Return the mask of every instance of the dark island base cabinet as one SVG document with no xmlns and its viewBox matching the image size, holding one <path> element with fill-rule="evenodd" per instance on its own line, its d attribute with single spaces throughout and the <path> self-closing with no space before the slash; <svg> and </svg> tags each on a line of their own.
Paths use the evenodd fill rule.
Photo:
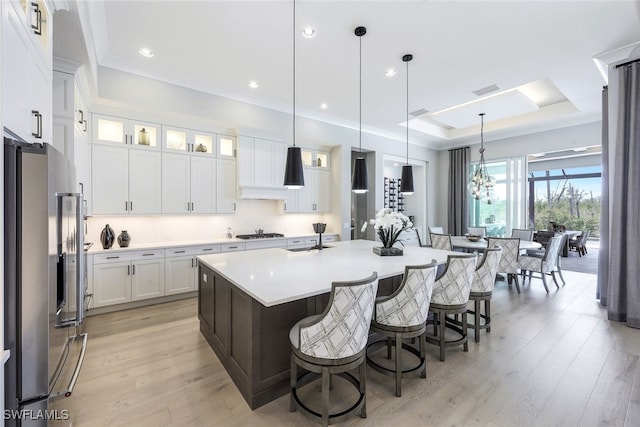
<svg viewBox="0 0 640 427">
<path fill-rule="evenodd" d="M 201 332 L 218 357 L 251 408 L 255 409 L 289 392 L 290 353 L 289 331 L 294 324 L 304 317 L 322 312 L 329 300 L 329 293 L 299 300 L 271 307 L 265 307 L 224 278 L 206 266 L 199 264 L 198 313 Z M 401 283 L 401 275 L 393 278 L 380 280 L 378 295 L 390 294 Z"/>
</svg>

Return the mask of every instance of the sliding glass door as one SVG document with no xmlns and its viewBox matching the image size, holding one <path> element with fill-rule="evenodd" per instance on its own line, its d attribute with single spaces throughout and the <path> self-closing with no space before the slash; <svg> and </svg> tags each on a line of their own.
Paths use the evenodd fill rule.
<svg viewBox="0 0 640 427">
<path fill-rule="evenodd" d="M 489 174 L 495 178 L 494 194 L 490 204 L 486 199 L 476 200 L 470 195 L 470 214 L 469 225 L 487 227 L 487 236 L 506 237 L 510 236 L 512 228 L 525 228 L 525 161 L 524 157 L 495 161 L 487 164 Z M 470 173 L 471 177 L 477 165 L 472 164 Z"/>
</svg>

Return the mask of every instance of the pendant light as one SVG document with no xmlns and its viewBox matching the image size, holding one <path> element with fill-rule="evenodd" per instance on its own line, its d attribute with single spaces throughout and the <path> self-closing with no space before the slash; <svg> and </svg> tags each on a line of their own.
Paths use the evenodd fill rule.
<svg viewBox="0 0 640 427">
<path fill-rule="evenodd" d="M 480 113 L 481 123 L 480 135 L 481 139 L 481 148 L 479 149 L 480 159 L 471 180 L 471 194 L 475 200 L 479 200 L 486 201 L 487 204 L 492 204 L 493 195 L 493 191 L 495 180 L 488 172 L 484 155 L 485 151 L 483 141 L 484 113 Z"/>
<path fill-rule="evenodd" d="M 295 0 L 293 2 L 293 146 L 288 147 L 286 160 L 284 180 L 284 186 L 290 189 L 299 189 L 304 187 L 304 174 L 302 162 L 301 148 L 296 146 L 296 110 L 295 106 L 296 98 L 295 92 L 296 88 L 296 50 L 295 46 L 296 34 L 296 9 Z"/>
<path fill-rule="evenodd" d="M 409 137 L 409 63 L 414 57 L 410 54 L 402 56 L 402 60 L 407 64 L 406 71 L 407 78 L 406 79 L 406 157 L 406 165 L 403 166 L 401 178 L 400 193 L 403 195 L 411 195 L 414 193 L 413 172 L 412 167 L 408 161 Z"/>
<path fill-rule="evenodd" d="M 368 192 L 368 176 L 366 166 L 366 161 L 362 154 L 362 72 L 362 38 L 366 33 L 366 27 L 360 26 L 355 29 L 354 33 L 359 39 L 360 48 L 359 53 L 359 112 L 359 154 L 356 159 L 352 179 L 352 191 L 357 194 L 362 194 Z"/>
</svg>

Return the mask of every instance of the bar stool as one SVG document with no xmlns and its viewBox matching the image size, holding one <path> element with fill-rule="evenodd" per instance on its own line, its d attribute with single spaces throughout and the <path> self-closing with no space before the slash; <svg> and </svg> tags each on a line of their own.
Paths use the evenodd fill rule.
<svg viewBox="0 0 640 427">
<path fill-rule="evenodd" d="M 425 346 L 426 348 L 425 336 L 427 316 L 436 274 L 437 263 L 434 259 L 431 264 L 411 266 L 406 266 L 402 283 L 392 295 L 376 298 L 371 330 L 386 337 L 372 342 L 367 347 L 367 363 L 370 367 L 383 374 L 396 377 L 396 396 L 401 396 L 401 379 L 404 374 L 416 371 L 421 369 L 421 377 L 426 379 Z M 376 362 L 372 356 L 376 349 L 387 345 L 387 358 L 391 360 L 391 347 L 395 346 L 395 369 L 386 367 Z M 420 359 L 418 365 L 408 369 L 403 369 L 402 348 L 408 351 Z M 403 339 L 419 337 L 419 350 L 407 343 L 403 343 Z"/>
<path fill-rule="evenodd" d="M 290 411 L 294 412 L 298 408 L 306 416 L 326 426 L 340 421 L 356 411 L 360 411 L 360 416 L 366 419 L 366 346 L 378 283 L 377 272 L 362 280 L 346 282 L 333 282 L 328 306 L 322 314 L 308 317 L 301 320 L 292 327 L 289 336 L 292 348 L 291 365 L 291 377 Z M 336 413 L 329 414 L 329 392 L 331 384 L 331 376 L 335 374 L 343 377 L 359 390 L 359 398 L 350 408 Z M 314 373 L 322 375 L 322 405 L 321 412 L 314 411 L 301 401 L 297 392 L 298 383 Z M 359 379 L 355 377 L 347 371 L 359 368 Z M 297 377 L 298 365 L 309 372 Z"/>
<path fill-rule="evenodd" d="M 445 347 L 463 344 L 463 350 L 468 352 L 467 333 L 467 304 L 469 300 L 469 295 L 477 260 L 477 256 L 473 254 L 464 255 L 448 255 L 447 264 L 443 273 L 435 282 L 429 311 L 434 313 L 434 336 L 426 335 L 426 341 L 440 346 L 440 360 L 445 361 Z M 461 335 L 459 339 L 447 341 L 445 337 L 445 331 L 447 327 Z M 447 320 L 447 315 L 460 314 L 462 318 L 462 327 L 458 326 Z M 438 326 L 440 330 L 438 338 Z"/>
<path fill-rule="evenodd" d="M 500 238 L 488 237 L 488 248 L 493 248 L 499 246 L 502 248 L 502 255 L 499 262 L 498 273 L 507 273 L 507 285 L 511 286 L 512 281 L 515 281 L 516 289 L 519 295 L 521 291 L 518 278 L 519 268 L 518 262 L 520 254 L 520 248 L 519 250 L 520 238 Z"/>
<path fill-rule="evenodd" d="M 469 329 L 474 328 L 475 342 L 480 342 L 480 330 L 485 329 L 490 332 L 491 328 L 490 303 L 495 282 L 496 274 L 501 256 L 502 249 L 499 247 L 485 249 L 483 258 L 475 271 L 470 293 L 468 299 L 474 302 L 474 310 L 467 310 L 468 313 L 474 315 L 474 321 L 473 325 L 468 325 Z M 481 313 L 482 304 L 484 307 L 484 314 Z"/>
</svg>

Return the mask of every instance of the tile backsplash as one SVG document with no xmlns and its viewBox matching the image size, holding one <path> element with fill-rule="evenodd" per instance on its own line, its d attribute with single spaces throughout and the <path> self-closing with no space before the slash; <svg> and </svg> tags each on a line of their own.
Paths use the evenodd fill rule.
<svg viewBox="0 0 640 427">
<path fill-rule="evenodd" d="M 122 230 L 127 230 L 133 243 L 158 243 L 182 241 L 200 241 L 225 239 L 228 227 L 232 228 L 234 236 L 238 234 L 252 234 L 255 230 L 260 228 L 267 232 L 282 233 L 289 236 L 314 234 L 312 224 L 316 222 L 328 222 L 323 219 L 323 214 L 283 214 L 276 201 L 262 200 L 239 200 L 237 213 L 233 215 L 193 215 L 109 216 L 102 215 L 90 217 L 87 221 L 87 233 L 85 240 L 89 242 L 99 242 L 100 233 L 106 224 L 110 225 L 118 236 Z M 339 226 L 333 227 L 329 224 L 326 232 L 339 232 Z"/>
</svg>

